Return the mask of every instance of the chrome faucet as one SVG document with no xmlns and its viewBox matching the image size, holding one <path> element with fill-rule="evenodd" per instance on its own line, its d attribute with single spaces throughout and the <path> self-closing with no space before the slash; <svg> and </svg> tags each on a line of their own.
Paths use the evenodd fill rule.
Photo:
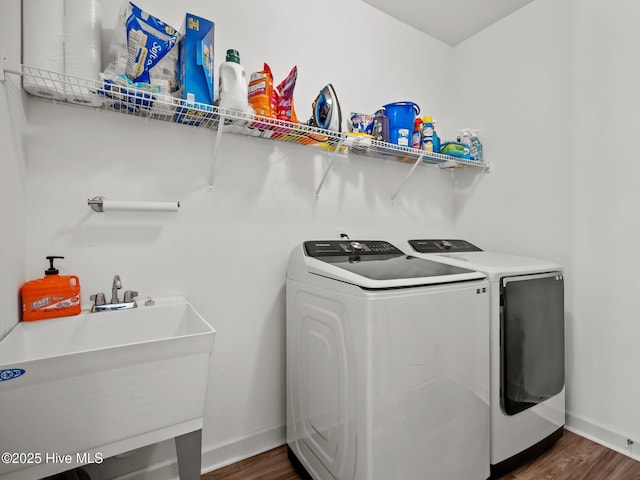
<svg viewBox="0 0 640 480">
<path fill-rule="evenodd" d="M 121 301 L 118 297 L 118 290 L 123 288 L 120 276 L 116 274 L 113 279 L 112 286 L 112 295 L 110 303 L 106 303 L 104 293 L 98 293 L 90 296 L 90 298 L 94 303 L 91 309 L 92 312 L 127 309 L 136 308 L 137 306 L 135 299 L 138 295 L 137 291 L 128 290 L 124 292 L 123 300 Z"/>
<path fill-rule="evenodd" d="M 116 274 L 113 279 L 112 288 L 112 293 L 111 304 L 116 304 L 120 303 L 118 296 L 117 290 L 122 288 L 122 285 L 120 276 Z"/>
</svg>

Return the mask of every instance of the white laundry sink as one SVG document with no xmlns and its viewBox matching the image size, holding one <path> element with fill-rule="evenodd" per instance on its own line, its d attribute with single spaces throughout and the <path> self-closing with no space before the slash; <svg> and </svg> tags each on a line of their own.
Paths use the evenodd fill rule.
<svg viewBox="0 0 640 480">
<path fill-rule="evenodd" d="M 179 436 L 201 429 L 208 375 L 215 331 L 184 297 L 157 298 L 153 306 L 141 305 L 134 309 L 93 313 L 85 312 L 76 316 L 20 323 L 0 342 L 0 451 L 31 455 L 31 458 L 15 456 L 17 462 L 0 461 L 0 479 L 31 479 L 65 470 L 149 444 Z M 66 463 L 69 454 L 73 462 Z"/>
</svg>

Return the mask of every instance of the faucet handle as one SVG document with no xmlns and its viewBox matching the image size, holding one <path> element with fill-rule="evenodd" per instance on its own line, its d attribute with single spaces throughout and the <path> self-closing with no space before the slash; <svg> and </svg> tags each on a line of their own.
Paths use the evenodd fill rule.
<svg viewBox="0 0 640 480">
<path fill-rule="evenodd" d="M 139 296 L 137 291 L 134 291 L 128 290 L 124 292 L 124 297 L 123 302 L 126 303 L 133 302 L 135 297 Z"/>
<path fill-rule="evenodd" d="M 94 301 L 94 305 L 99 305 L 97 306 L 105 305 L 106 301 L 106 298 L 104 293 L 96 293 L 98 294 L 93 294 L 90 296 L 90 300 Z"/>
</svg>

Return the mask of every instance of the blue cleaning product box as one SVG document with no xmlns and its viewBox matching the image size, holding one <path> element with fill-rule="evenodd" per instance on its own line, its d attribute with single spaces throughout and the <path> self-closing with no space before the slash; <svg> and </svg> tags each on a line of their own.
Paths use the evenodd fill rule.
<svg viewBox="0 0 640 480">
<path fill-rule="evenodd" d="M 179 89 L 182 98 L 190 108 L 182 106 L 178 108 L 175 117 L 176 122 L 198 126 L 202 122 L 198 119 L 210 116 L 213 109 L 210 107 L 214 102 L 214 22 L 192 14 L 187 13 L 181 29 L 181 36 L 179 48 L 178 75 Z"/>
</svg>

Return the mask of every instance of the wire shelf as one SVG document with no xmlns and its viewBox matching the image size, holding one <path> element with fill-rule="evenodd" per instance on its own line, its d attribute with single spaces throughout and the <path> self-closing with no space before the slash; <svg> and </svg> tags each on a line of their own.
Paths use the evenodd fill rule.
<svg viewBox="0 0 640 480">
<path fill-rule="evenodd" d="M 217 130 L 222 121 L 224 131 L 241 135 L 257 137 L 315 147 L 341 154 L 353 154 L 413 163 L 421 159 L 423 163 L 434 164 L 444 167 L 456 167 L 467 166 L 487 169 L 489 165 L 485 162 L 464 159 L 383 142 L 345 132 L 336 132 L 296 123 L 244 113 L 202 103 L 191 102 L 158 92 L 117 84 L 107 80 L 100 81 L 77 77 L 20 64 L 19 70 L 13 72 L 21 75 L 24 89 L 33 96 L 50 101 L 59 102 L 146 118 Z"/>
</svg>

